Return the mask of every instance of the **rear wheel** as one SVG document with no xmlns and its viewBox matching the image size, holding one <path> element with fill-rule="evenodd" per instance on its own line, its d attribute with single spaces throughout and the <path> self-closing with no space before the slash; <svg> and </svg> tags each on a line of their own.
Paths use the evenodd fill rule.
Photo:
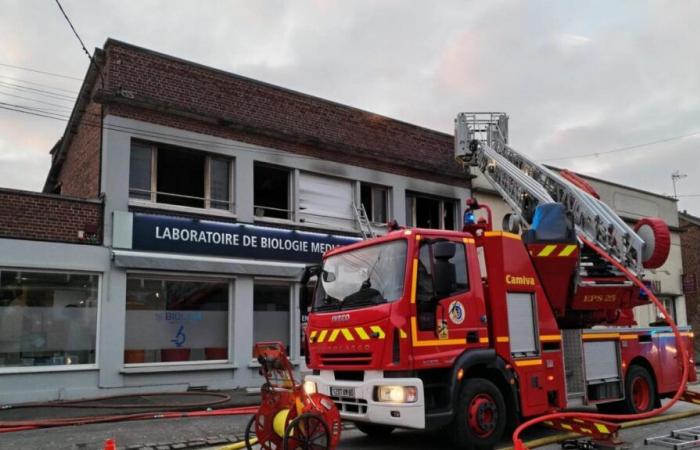
<svg viewBox="0 0 700 450">
<path fill-rule="evenodd" d="M 499 442 L 505 430 L 507 419 L 507 413 L 504 399 L 496 385 L 486 379 L 474 378 L 465 381 L 460 390 L 455 418 L 451 426 L 451 438 L 457 448 L 466 449 L 479 449 L 494 448 Z"/>
<path fill-rule="evenodd" d="M 378 439 L 385 438 L 390 435 L 394 431 L 394 427 L 386 425 L 382 425 L 370 423 L 362 422 L 355 422 L 355 426 L 363 433 L 372 438 Z"/>
<path fill-rule="evenodd" d="M 633 414 L 646 412 L 652 410 L 658 403 L 658 396 L 653 377 L 645 367 L 636 364 L 629 367 L 625 379 L 625 398 L 620 401 L 610 403 L 600 404 L 596 407 L 603 413 L 620 414 Z"/>
</svg>

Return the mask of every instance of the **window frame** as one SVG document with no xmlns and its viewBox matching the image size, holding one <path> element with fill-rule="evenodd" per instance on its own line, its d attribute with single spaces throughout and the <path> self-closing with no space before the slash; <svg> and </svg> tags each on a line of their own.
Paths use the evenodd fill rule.
<svg viewBox="0 0 700 450">
<path fill-rule="evenodd" d="M 298 169 L 280 165 L 268 163 L 264 161 L 255 160 L 253 163 L 253 186 L 252 193 L 253 213 L 254 221 L 259 222 L 282 223 L 295 223 L 297 214 L 296 201 L 297 195 L 296 191 L 297 187 L 296 182 Z M 255 191 L 256 187 L 255 176 L 255 165 L 267 167 L 282 171 L 288 172 L 287 189 L 287 210 L 258 205 L 255 204 Z M 270 217 L 257 215 L 256 211 L 259 207 L 265 210 L 271 210 L 285 212 L 287 213 L 287 218 Z"/>
<path fill-rule="evenodd" d="M 202 150 L 132 139 L 129 150 L 129 157 L 131 162 L 131 146 L 135 143 L 151 149 L 151 162 L 149 199 L 144 199 L 132 197 L 132 191 L 145 192 L 128 186 L 128 200 L 130 205 L 142 206 L 160 209 L 183 211 L 190 211 L 200 213 L 204 211 L 208 214 L 231 216 L 236 216 L 235 189 L 235 167 L 236 159 L 232 156 L 207 152 Z M 169 147 L 180 150 L 194 151 L 203 154 L 205 158 L 204 173 L 204 197 L 198 199 L 202 200 L 204 207 L 187 206 L 161 202 L 156 201 L 158 194 L 176 196 L 180 194 L 165 192 L 159 192 L 157 184 L 158 176 L 158 154 L 162 146 L 165 151 Z M 211 159 L 219 159 L 229 161 L 229 192 L 228 209 L 211 208 L 212 201 L 223 202 L 219 200 L 211 200 Z"/>
<path fill-rule="evenodd" d="M 95 362 L 91 364 L 73 364 L 38 366 L 22 366 L 4 367 L 0 366 L 0 375 L 7 374 L 35 373 L 56 372 L 65 372 L 95 370 L 99 370 L 101 322 L 102 295 L 103 279 L 103 272 L 96 272 L 83 270 L 61 269 L 51 269 L 8 266 L 0 266 L 0 271 L 21 271 L 39 273 L 92 275 L 97 276 L 96 320 L 95 339 Z"/>
<path fill-rule="evenodd" d="M 416 204 L 416 198 L 421 198 L 438 201 L 438 213 L 440 220 L 440 225 L 438 229 L 450 231 L 460 231 L 460 216 L 457 209 L 458 200 L 452 198 L 410 191 L 406 191 L 405 197 L 407 205 L 406 218 L 408 219 L 409 215 L 408 206 L 410 202 L 410 213 L 411 221 L 409 226 L 413 227 L 417 227 Z M 445 229 L 445 214 L 447 210 L 445 206 L 446 201 L 452 203 L 452 212 L 454 220 L 454 229 Z"/>
<path fill-rule="evenodd" d="M 391 197 L 390 193 L 391 187 L 373 183 L 360 181 L 360 197 L 358 203 L 364 205 L 370 221 L 375 225 L 383 225 L 390 220 L 391 212 L 391 208 L 390 201 Z M 377 191 L 381 191 L 384 197 L 385 213 L 384 211 L 385 221 L 377 221 L 374 216 L 374 193 Z M 371 203 L 368 210 L 366 205 L 362 204 L 362 188 L 365 186 L 370 189 L 370 199 Z"/>
<path fill-rule="evenodd" d="M 127 270 L 125 280 L 125 293 L 126 291 L 126 286 L 129 276 L 134 276 L 146 279 L 161 281 L 168 279 L 172 280 L 188 282 L 226 282 L 228 286 L 227 311 L 227 338 L 226 338 L 228 354 L 228 359 L 187 361 L 163 362 L 126 363 L 122 360 L 121 367 L 123 371 L 130 372 L 134 369 L 145 369 L 162 367 L 160 368 L 187 366 L 197 366 L 206 365 L 227 367 L 235 363 L 235 348 L 231 345 L 231 340 L 234 335 L 233 328 L 235 326 L 234 317 L 234 294 L 236 277 L 211 274 L 202 274 L 202 276 L 187 272 L 154 271 L 142 270 Z M 126 300 L 125 298 L 124 309 L 124 330 L 126 327 Z M 126 347 L 126 331 L 122 345 L 122 356 Z"/>
</svg>

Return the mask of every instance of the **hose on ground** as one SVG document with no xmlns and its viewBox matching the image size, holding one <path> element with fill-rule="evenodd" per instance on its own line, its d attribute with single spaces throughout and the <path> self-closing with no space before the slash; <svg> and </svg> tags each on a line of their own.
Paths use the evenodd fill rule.
<svg viewBox="0 0 700 450">
<path fill-rule="evenodd" d="M 582 241 L 623 273 L 636 285 L 645 292 L 660 311 L 672 329 L 675 337 L 678 354 L 682 361 L 682 377 L 677 391 L 670 401 L 661 407 L 644 413 L 616 415 L 612 414 L 589 413 L 581 412 L 567 412 L 548 414 L 527 421 L 518 426 L 513 433 L 512 438 L 514 450 L 528 450 L 519 436 L 524 430 L 538 423 L 554 419 L 575 418 L 581 418 L 599 420 L 621 421 L 626 420 L 638 420 L 654 416 L 663 413 L 673 406 L 680 398 L 685 390 L 688 377 L 688 354 L 680 333 L 676 324 L 662 303 L 635 275 L 609 255 L 605 251 L 583 236 L 578 236 Z"/>
<path fill-rule="evenodd" d="M 0 406 L 0 410 L 38 408 L 73 408 L 96 409 L 136 409 L 151 408 L 162 409 L 171 408 L 175 406 L 182 409 L 193 408 L 202 408 L 211 407 L 229 402 L 231 398 L 230 394 L 215 392 L 170 392 L 165 393 L 126 394 L 101 397 L 97 399 L 87 399 L 53 402 L 27 403 L 15 405 L 6 405 Z M 175 405 L 171 403 L 118 403 L 114 404 L 104 403 L 105 401 L 125 398 L 148 397 L 166 397 L 169 396 L 215 397 L 217 400 L 194 402 Z"/>
</svg>

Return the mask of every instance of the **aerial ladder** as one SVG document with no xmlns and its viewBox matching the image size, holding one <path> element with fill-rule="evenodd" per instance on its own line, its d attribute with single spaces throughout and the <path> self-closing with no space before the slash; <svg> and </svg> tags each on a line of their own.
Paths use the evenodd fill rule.
<svg viewBox="0 0 700 450">
<path fill-rule="evenodd" d="M 585 245 L 583 241 L 589 241 L 601 248 L 638 278 L 642 279 L 645 268 L 658 268 L 666 261 L 670 247 L 669 230 L 664 221 L 658 218 L 643 218 L 633 228 L 624 221 L 606 204 L 600 200 L 596 192 L 586 181 L 569 171 L 557 172 L 532 160 L 508 145 L 508 117 L 505 113 L 487 112 L 483 113 L 460 113 L 455 120 L 455 158 L 469 171 L 476 167 L 514 212 L 504 217 L 503 230 L 517 233 L 522 227 L 530 230 L 523 233 L 539 275 L 545 277 L 549 274 L 561 274 L 560 267 L 552 266 L 561 262 L 537 256 L 558 250 L 553 246 L 541 245 L 548 240 L 546 236 L 537 236 L 536 228 L 548 212 L 562 209 L 570 228 L 576 230 L 570 241 L 577 245 L 568 250 L 580 252 L 580 258 L 567 259 L 574 262 L 568 279 L 553 276 L 544 284 L 560 325 L 564 328 L 579 328 L 598 324 L 633 325 L 632 307 L 646 303 L 638 288 L 618 270 Z M 478 203 L 472 200 L 467 204 L 470 209 L 479 209 Z"/>
</svg>

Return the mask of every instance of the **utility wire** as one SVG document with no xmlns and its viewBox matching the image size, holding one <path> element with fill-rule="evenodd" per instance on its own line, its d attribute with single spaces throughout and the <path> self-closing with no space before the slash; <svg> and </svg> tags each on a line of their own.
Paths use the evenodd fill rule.
<svg viewBox="0 0 700 450">
<path fill-rule="evenodd" d="M 38 93 L 44 96 L 54 98 L 52 99 L 66 100 L 70 100 L 72 103 L 76 98 L 67 95 L 49 91 L 42 89 L 25 86 L 22 86 L 17 84 L 5 82 L 0 80 L 0 86 L 11 88 L 15 90 L 25 91 L 29 92 Z"/>
<path fill-rule="evenodd" d="M 56 3 L 62 14 L 66 20 L 70 27 L 73 33 L 81 44 L 83 50 L 91 61 L 93 61 L 93 57 L 91 53 L 87 49 L 81 38 L 64 10 L 59 0 L 55 0 Z"/>
<path fill-rule="evenodd" d="M 614 149 L 605 151 L 561 157 L 540 159 L 544 162 L 551 162 L 565 160 L 585 158 L 593 156 L 596 157 L 604 155 L 627 151 L 635 149 L 663 143 L 694 136 L 700 135 L 700 131 L 699 131 L 688 134 L 675 136 L 658 140 Z"/>
<path fill-rule="evenodd" d="M 1 89 L 4 87 L 0 86 L 0 97 L 4 96 L 16 98 L 43 104 L 70 111 L 73 109 L 68 106 L 55 103 L 47 102 L 40 99 L 18 95 L 12 93 L 4 92 Z"/>
<path fill-rule="evenodd" d="M 59 74 L 40 70 L 26 67 L 3 63 L 0 63 L 0 66 L 20 70 L 37 73 L 50 76 L 73 80 L 82 81 L 82 78 Z"/>
<path fill-rule="evenodd" d="M 13 77 L 6 76 L 4 75 L 0 75 L 0 79 L 7 80 L 11 82 L 22 84 L 26 84 L 45 88 L 53 90 L 70 94 L 76 95 L 79 93 L 74 90 L 65 89 L 45 84 Z"/>
</svg>

